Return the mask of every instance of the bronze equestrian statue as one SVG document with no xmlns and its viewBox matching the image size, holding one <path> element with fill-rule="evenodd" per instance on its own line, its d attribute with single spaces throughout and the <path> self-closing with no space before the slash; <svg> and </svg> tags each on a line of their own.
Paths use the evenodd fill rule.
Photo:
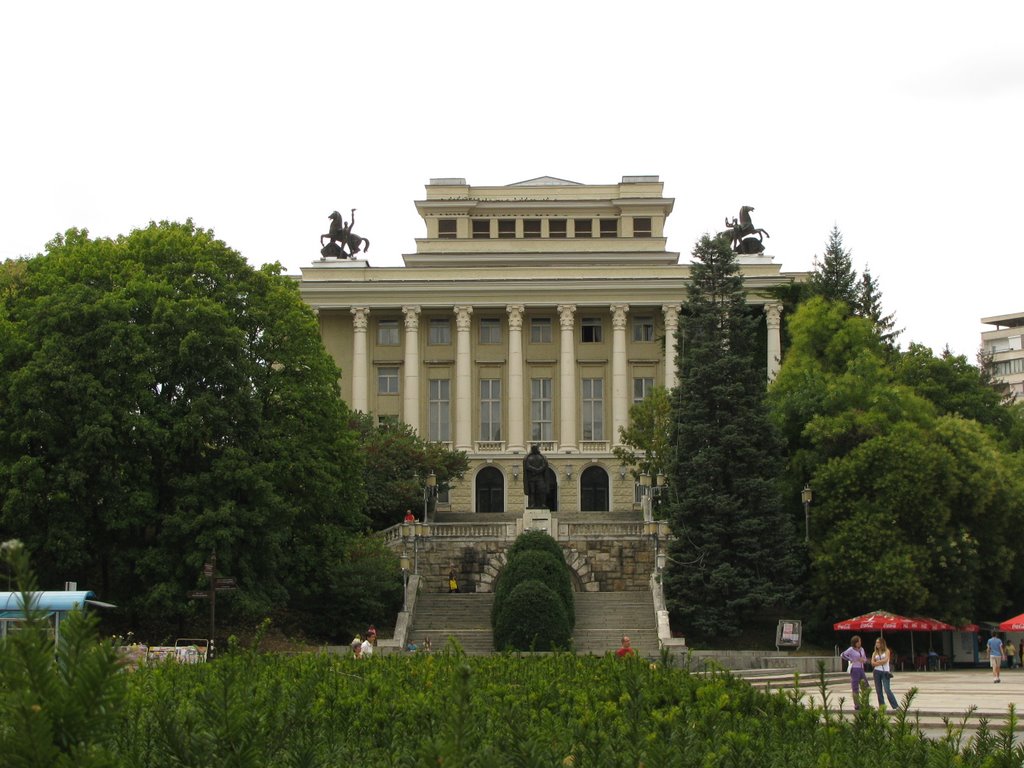
<svg viewBox="0 0 1024 768">
<path fill-rule="evenodd" d="M 368 251 L 371 241 L 352 232 L 354 221 L 355 207 L 351 211 L 351 221 L 346 224 L 338 211 L 332 212 L 328 217 L 331 221 L 329 232 L 321 236 L 321 255 L 325 258 L 331 257 L 340 258 L 344 256 L 354 259 L 361 246 L 364 253 Z M 324 245 L 325 238 L 329 239 L 328 243 Z"/>
<path fill-rule="evenodd" d="M 764 251 L 763 238 L 771 236 L 765 230 L 754 227 L 750 214 L 755 209 L 750 206 L 741 206 L 739 220 L 735 218 L 731 220 L 725 218 L 725 224 L 728 229 L 717 234 L 717 237 L 727 237 L 731 242 L 733 251 L 738 254 L 756 254 Z M 753 240 L 755 235 L 758 240 Z"/>
</svg>

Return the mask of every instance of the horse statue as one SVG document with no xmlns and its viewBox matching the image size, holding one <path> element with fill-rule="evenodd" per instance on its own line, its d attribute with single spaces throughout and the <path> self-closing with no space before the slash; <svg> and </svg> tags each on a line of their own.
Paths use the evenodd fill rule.
<svg viewBox="0 0 1024 768">
<path fill-rule="evenodd" d="M 752 254 L 764 252 L 763 237 L 771 237 L 765 230 L 754 227 L 750 214 L 755 209 L 750 206 L 741 206 L 739 219 L 725 219 L 726 230 L 717 234 L 718 237 L 726 237 L 730 239 L 733 251 L 740 254 Z M 757 236 L 757 240 L 753 240 L 753 236 Z"/>
<path fill-rule="evenodd" d="M 354 224 L 354 216 L 356 209 L 352 208 L 351 213 L 351 219 L 349 223 L 345 223 L 341 214 L 337 211 L 332 212 L 328 217 L 331 221 L 329 232 L 321 236 L 321 254 L 324 258 L 331 257 L 340 258 L 344 256 L 353 259 L 361 247 L 364 253 L 368 251 L 371 242 L 367 239 L 359 236 L 351 231 Z M 327 245 L 323 244 L 325 239 L 328 239 Z"/>
</svg>

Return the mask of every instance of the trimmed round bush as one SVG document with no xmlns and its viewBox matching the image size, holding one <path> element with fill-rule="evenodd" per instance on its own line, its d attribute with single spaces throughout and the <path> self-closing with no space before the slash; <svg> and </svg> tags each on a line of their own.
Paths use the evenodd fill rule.
<svg viewBox="0 0 1024 768">
<path fill-rule="evenodd" d="M 556 592 L 540 580 L 533 579 L 520 582 L 511 592 L 503 603 L 500 611 L 496 611 L 495 645 L 498 650 L 546 651 L 568 647 L 571 639 L 571 630 L 562 600 Z"/>
<path fill-rule="evenodd" d="M 548 551 L 559 560 L 564 562 L 563 550 L 556 540 L 546 532 L 541 530 L 531 530 L 520 534 L 509 548 L 507 552 L 507 561 L 513 560 L 519 553 L 532 550 Z"/>
<path fill-rule="evenodd" d="M 498 577 L 494 591 L 494 611 L 492 615 L 492 626 L 497 627 L 496 617 L 503 604 L 518 585 L 528 580 L 538 580 L 547 585 L 561 599 L 571 631 L 575 623 L 574 600 L 571 579 L 568 567 L 560 555 L 557 557 L 547 550 L 524 550 L 510 558 Z"/>
</svg>

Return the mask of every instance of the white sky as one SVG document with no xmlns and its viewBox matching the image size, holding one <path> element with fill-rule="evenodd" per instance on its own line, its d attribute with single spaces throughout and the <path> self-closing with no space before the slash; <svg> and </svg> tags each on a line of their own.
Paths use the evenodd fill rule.
<svg viewBox="0 0 1024 768">
<path fill-rule="evenodd" d="M 767 249 L 786 270 L 808 270 L 836 223 L 859 271 L 868 264 L 905 335 L 900 338 L 975 357 L 984 316 L 1024 310 L 1021 236 L 1014 229 L 1024 207 L 1024 4 L 1019 0 L 988 2 L 647 2 L 364 2 L 12 2 L 0 4 L 0 259 L 39 253 L 55 233 L 82 226 L 96 236 L 116 236 L 153 220 L 193 218 L 257 264 L 279 260 L 291 274 L 317 258 L 329 211 L 358 208 L 355 231 L 373 241 L 368 256 L 373 266 L 398 265 L 425 232 L 414 206 L 430 177 L 462 176 L 475 185 L 506 184 L 546 174 L 584 183 L 616 183 L 623 175 L 658 174 L 676 203 L 668 227 L 669 247 L 688 258 L 695 240 L 746 205 L 755 206 L 754 223 L 771 233 Z"/>
</svg>

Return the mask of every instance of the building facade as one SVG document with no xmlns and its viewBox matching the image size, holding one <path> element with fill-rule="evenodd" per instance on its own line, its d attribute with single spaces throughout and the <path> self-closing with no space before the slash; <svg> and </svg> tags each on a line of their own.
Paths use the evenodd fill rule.
<svg viewBox="0 0 1024 768">
<path fill-rule="evenodd" d="M 400 267 L 373 267 L 366 259 L 322 259 L 301 270 L 300 294 L 317 311 L 324 344 L 342 370 L 342 395 L 352 408 L 373 414 L 381 421 L 402 420 L 428 439 L 468 453 L 471 471 L 441 502 L 442 511 L 483 513 L 524 512 L 522 459 L 536 443 L 549 461 L 549 509 L 568 514 L 632 509 L 639 503 L 633 476 L 612 456 L 621 428 L 628 424 L 629 408 L 656 385 L 675 387 L 678 325 L 684 312 L 691 266 L 668 248 L 663 229 L 674 205 L 657 176 L 625 176 L 618 184 L 586 185 L 548 177 L 502 186 L 470 186 L 461 178 L 432 179 L 416 206 L 427 231 Z M 739 256 L 751 308 L 763 308 L 767 379 L 776 375 L 781 355 L 781 305 L 770 296 L 770 289 L 805 277 L 804 273 L 784 273 L 770 255 Z"/>
<path fill-rule="evenodd" d="M 1024 396 L 1024 341 L 1024 312 L 982 318 L 981 323 L 994 326 L 995 330 L 983 331 L 982 336 L 982 353 L 991 357 L 992 361 L 994 378 L 1004 387 L 1006 392 L 1019 398 Z"/>
</svg>

